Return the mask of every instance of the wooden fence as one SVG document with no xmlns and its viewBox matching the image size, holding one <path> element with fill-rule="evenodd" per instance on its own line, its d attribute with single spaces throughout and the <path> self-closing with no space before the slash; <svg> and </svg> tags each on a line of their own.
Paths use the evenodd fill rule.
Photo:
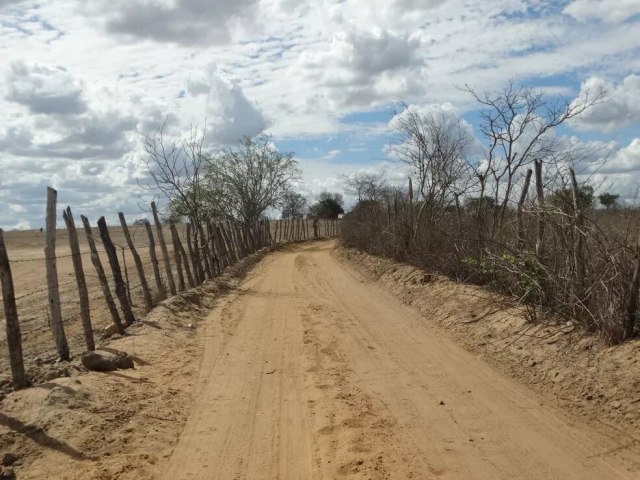
<svg viewBox="0 0 640 480">
<path fill-rule="evenodd" d="M 341 224 L 339 220 L 295 219 L 263 221 L 251 226 L 229 221 L 207 222 L 203 225 L 179 224 L 162 225 L 156 207 L 152 202 L 153 226 L 146 220 L 142 224 L 128 225 L 124 213 L 119 213 L 119 226 L 108 227 L 105 218 L 101 216 L 95 229 L 86 217 L 80 216 L 84 235 L 78 233 L 74 216 L 69 206 L 62 212 L 66 230 L 56 230 L 57 192 L 50 188 L 48 192 L 46 230 L 42 232 L 0 232 L 0 276 L 6 331 L 7 357 L 15 389 L 24 387 L 28 384 L 23 357 L 41 357 L 53 354 L 56 359 L 69 360 L 72 353 L 95 349 L 96 324 L 124 334 L 127 328 L 165 298 L 199 285 L 220 275 L 228 267 L 261 248 L 274 244 L 339 235 Z M 55 349 L 52 353 L 51 333 Z M 44 257 L 38 253 L 44 247 Z"/>
</svg>

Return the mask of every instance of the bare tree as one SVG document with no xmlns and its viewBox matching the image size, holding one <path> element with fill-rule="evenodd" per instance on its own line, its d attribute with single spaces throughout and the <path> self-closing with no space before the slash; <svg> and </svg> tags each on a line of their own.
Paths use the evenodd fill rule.
<svg viewBox="0 0 640 480">
<path fill-rule="evenodd" d="M 251 225 L 258 221 L 267 209 L 278 207 L 288 192 L 290 192 L 291 182 L 298 179 L 300 174 L 292 152 L 280 152 L 275 148 L 269 135 L 263 133 L 255 138 L 244 137 L 239 146 L 226 148 L 208 159 L 206 171 L 206 190 L 211 202 L 219 207 L 226 215 Z"/>
<path fill-rule="evenodd" d="M 367 200 L 372 201 L 379 201 L 389 196 L 390 191 L 385 171 L 380 172 L 360 172 L 341 176 L 345 188 L 345 192 L 356 197 L 358 202 Z"/>
<path fill-rule="evenodd" d="M 203 188 L 203 171 L 207 157 L 203 150 L 203 146 L 206 130 L 199 131 L 196 126 L 191 129 L 188 136 L 175 139 L 167 139 L 164 132 L 166 125 L 166 121 L 153 135 L 143 134 L 143 146 L 146 154 L 143 158 L 147 168 L 149 178 L 146 184 L 138 181 L 139 185 L 144 189 L 153 192 L 156 197 L 164 197 L 167 201 L 167 216 L 173 220 L 177 221 L 184 217 L 188 217 L 192 222 L 199 224 L 205 214 L 205 209 L 210 209 L 211 205 L 207 204 L 207 195 Z"/>
<path fill-rule="evenodd" d="M 430 223 L 437 222 L 451 205 L 459 205 L 458 197 L 468 189 L 471 177 L 471 170 L 465 155 L 472 138 L 459 118 L 443 113 L 421 113 L 411 107 L 405 106 L 405 111 L 398 115 L 396 127 L 399 133 L 399 139 L 395 142 L 393 149 L 398 159 L 409 165 L 416 180 L 415 190 L 418 209 L 414 219 L 416 225 L 423 217 Z"/>
<path fill-rule="evenodd" d="M 516 86 L 510 80 L 503 90 L 480 93 L 468 85 L 464 90 L 470 93 L 482 107 L 480 111 L 480 122 L 482 135 L 488 140 L 487 149 L 486 168 L 479 173 L 482 189 L 486 188 L 486 180 L 490 178 L 495 203 L 500 206 L 495 210 L 492 228 L 494 234 L 502 225 L 517 182 L 521 179 L 520 170 L 529 168 L 536 160 L 540 161 L 558 149 L 555 140 L 551 133 L 554 128 L 579 115 L 603 99 L 604 93 L 592 94 L 587 91 L 579 98 L 571 102 L 562 98 L 555 100 L 547 98 L 541 90 Z M 480 198 L 485 197 L 483 191 Z"/>
<path fill-rule="evenodd" d="M 221 216 L 218 205 L 211 201 L 211 196 L 204 186 L 204 170 L 208 157 L 203 148 L 206 128 L 200 130 L 196 127 L 192 127 L 187 137 L 167 138 L 164 132 L 167 121 L 152 135 L 143 134 L 143 146 L 146 154 L 144 158 L 148 173 L 147 184 L 138 179 L 138 184 L 145 190 L 153 192 L 154 197 L 164 198 L 167 202 L 163 217 L 169 222 L 180 222 L 186 217 L 194 227 L 193 246 L 196 264 L 206 263 L 204 246 L 208 242 L 204 237 L 204 224 L 210 219 Z"/>
</svg>

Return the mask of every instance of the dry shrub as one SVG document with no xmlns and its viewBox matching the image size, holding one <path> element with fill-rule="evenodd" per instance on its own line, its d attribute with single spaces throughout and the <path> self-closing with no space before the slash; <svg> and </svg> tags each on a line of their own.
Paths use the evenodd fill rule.
<svg viewBox="0 0 640 480">
<path fill-rule="evenodd" d="M 391 258 L 444 274 L 459 281 L 485 285 L 492 289 L 515 297 L 526 306 L 530 321 L 563 320 L 579 324 L 587 331 L 600 333 L 609 343 L 618 343 L 639 334 L 640 324 L 638 320 L 639 252 L 637 241 L 640 224 L 640 211 L 635 209 L 602 211 L 586 209 L 578 213 L 545 207 L 544 251 L 536 252 L 536 226 L 541 213 L 531 204 L 523 214 L 524 236 L 518 239 L 516 211 L 508 211 L 503 227 L 493 235 L 489 231 L 487 218 L 479 218 L 476 212 L 462 208 L 449 210 L 437 221 L 415 220 L 415 211 L 420 207 L 412 203 L 407 195 L 396 193 L 392 201 L 362 201 L 345 217 L 342 228 L 342 241 L 347 247 L 357 248 L 372 254 Z"/>
</svg>

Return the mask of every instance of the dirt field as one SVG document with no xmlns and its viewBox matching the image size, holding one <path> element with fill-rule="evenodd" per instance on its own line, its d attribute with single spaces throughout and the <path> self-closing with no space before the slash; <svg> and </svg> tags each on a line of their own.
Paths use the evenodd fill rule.
<svg viewBox="0 0 640 480">
<path fill-rule="evenodd" d="M 238 288 L 216 302 L 220 292 L 237 284 L 236 275 L 164 303 L 131 335 L 108 345 L 136 355 L 136 369 L 115 375 L 74 373 L 71 378 L 56 379 L 42 386 L 10 394 L 2 405 L 0 436 L 3 451 L 14 449 L 25 458 L 17 478 L 304 479 L 308 478 L 415 479 L 628 479 L 640 478 L 640 445 L 633 429 L 614 428 L 577 415 L 551 395 L 534 391 L 507 368 L 495 368 L 469 346 L 465 350 L 427 314 L 441 318 L 443 304 L 452 299 L 434 295 L 416 308 L 407 305 L 399 289 L 351 266 L 354 259 L 336 255 L 333 240 L 286 247 L 267 256 Z M 481 315 L 472 302 L 447 305 L 451 315 L 463 321 Z M 632 387 L 624 401 L 639 408 L 640 395 Z M 429 281 L 423 278 L 414 288 L 430 289 Z M 630 360 L 623 368 L 639 370 L 637 364 Z"/>
<path fill-rule="evenodd" d="M 23 336 L 23 350 L 26 358 L 43 357 L 55 354 L 53 339 L 49 324 L 46 275 L 44 256 L 44 233 L 34 230 L 5 232 L 4 236 L 10 260 L 16 295 L 18 312 Z M 78 294 L 66 229 L 58 229 L 56 236 L 56 248 L 58 279 L 64 324 L 72 354 L 84 351 L 81 330 Z M 89 291 L 93 327 L 99 333 L 111 321 L 89 253 L 89 249 L 80 219 L 76 218 L 84 271 Z M 144 226 L 129 226 L 130 232 L 137 250 L 144 264 L 146 278 L 150 286 L 154 287 L 154 277 L 148 249 L 148 238 Z M 134 302 L 134 312 L 140 316 L 143 312 L 139 284 L 134 262 L 128 248 L 125 249 L 125 263 L 122 259 L 122 250 L 117 247 L 122 270 L 126 263 Z M 103 266 L 109 279 L 112 279 L 106 254 L 101 245 L 98 230 L 94 227 L 94 235 Z M 121 227 L 109 227 L 112 240 L 117 246 L 127 246 Z M 8 370 L 6 349 L 0 349 L 0 372 Z M 156 237 L 156 252 L 164 279 L 162 256 Z M 171 238 L 169 230 L 165 229 L 164 235 L 167 242 Z M 2 327 L 0 334 L 0 342 L 4 343 L 5 333 Z M 169 241 L 168 245 L 171 259 L 173 247 Z M 0 301 L 0 318 L 5 314 Z"/>
</svg>

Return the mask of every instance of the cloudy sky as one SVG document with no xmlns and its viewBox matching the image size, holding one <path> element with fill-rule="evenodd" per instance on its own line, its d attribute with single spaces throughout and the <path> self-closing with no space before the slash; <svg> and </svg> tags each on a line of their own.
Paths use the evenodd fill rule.
<svg viewBox="0 0 640 480">
<path fill-rule="evenodd" d="M 136 179 L 144 174 L 139 134 L 153 131 L 169 116 L 174 132 L 187 131 L 190 125 L 207 123 L 210 143 L 222 145 L 267 129 L 279 148 L 295 152 L 304 173 L 299 189 L 310 196 L 324 189 L 340 191 L 339 174 L 386 166 L 391 176 L 403 174 L 399 166 L 386 163 L 385 146 L 391 138 L 390 123 L 400 100 L 424 108 L 442 108 L 456 112 L 476 128 L 476 104 L 458 87 L 468 84 L 481 90 L 499 88 L 511 79 L 520 85 L 544 88 L 550 95 L 577 96 L 582 88 L 606 89 L 609 100 L 560 132 L 586 143 L 603 146 L 610 160 L 602 172 L 615 190 L 632 197 L 640 180 L 640 0 L 72 0 L 28 1 L 0 0 L 0 228 L 34 228 L 42 226 L 46 185 L 59 189 L 59 203 L 91 217 L 123 211 L 132 217 L 139 216 Z"/>
</svg>

